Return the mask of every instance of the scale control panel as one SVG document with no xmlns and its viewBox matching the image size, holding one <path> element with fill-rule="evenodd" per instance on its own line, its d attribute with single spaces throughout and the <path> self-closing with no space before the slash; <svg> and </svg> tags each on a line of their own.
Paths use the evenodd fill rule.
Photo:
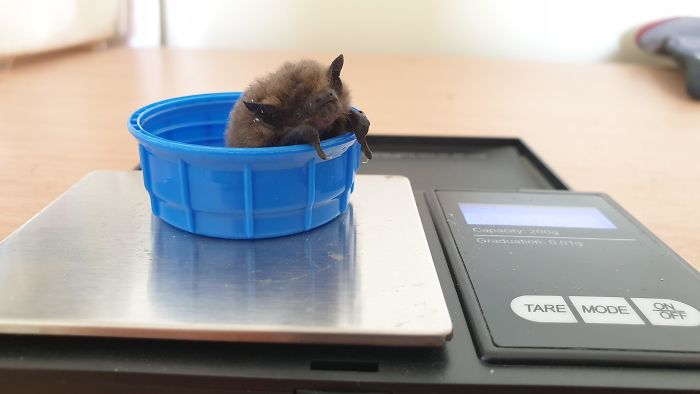
<svg viewBox="0 0 700 394">
<path fill-rule="evenodd" d="M 547 362 L 661 364 L 700 365 L 700 277 L 697 272 L 606 195 L 566 192 L 491 192 L 435 191 L 444 222 L 437 225 L 446 245 L 455 269 L 455 274 L 470 325 L 483 359 L 496 362 Z"/>
<path fill-rule="evenodd" d="M 534 322 L 549 323 L 574 323 L 643 325 L 648 323 L 658 326 L 675 326 L 679 327 L 700 326 L 700 312 L 695 308 L 682 302 L 666 299 L 642 298 L 632 298 L 633 306 L 623 297 L 573 296 L 565 297 L 559 296 L 525 295 L 514 298 L 511 302 L 511 308 L 513 312 L 524 319 Z M 635 310 L 641 311 L 640 316 Z M 646 319 L 639 317 L 643 315 Z"/>
</svg>

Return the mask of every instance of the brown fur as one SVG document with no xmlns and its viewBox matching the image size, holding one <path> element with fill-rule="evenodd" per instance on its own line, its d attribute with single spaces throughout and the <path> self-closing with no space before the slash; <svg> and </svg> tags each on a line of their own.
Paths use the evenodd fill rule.
<svg viewBox="0 0 700 394">
<path fill-rule="evenodd" d="M 333 86 L 328 67 L 323 66 L 313 60 L 303 60 L 295 63 L 286 63 L 276 71 L 254 82 L 246 89 L 241 98 L 234 106 L 226 130 L 226 145 L 232 147 L 259 147 L 280 145 L 285 133 L 289 132 L 290 128 L 305 124 L 317 129 L 321 140 L 338 135 L 341 127 L 348 125 L 343 119 L 351 109 L 349 89 L 343 84 Z M 244 105 L 244 101 L 252 103 L 272 105 L 279 110 L 278 122 L 270 124 L 263 121 Z M 319 107 L 308 105 L 309 98 L 331 90 L 335 93 L 335 102 Z"/>
</svg>

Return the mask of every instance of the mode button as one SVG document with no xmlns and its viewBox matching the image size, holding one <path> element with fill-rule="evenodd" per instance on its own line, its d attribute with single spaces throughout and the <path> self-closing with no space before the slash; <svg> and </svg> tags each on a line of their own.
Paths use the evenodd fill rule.
<svg viewBox="0 0 700 394">
<path fill-rule="evenodd" d="M 644 323 L 641 318 L 637 315 L 624 298 L 620 297 L 599 297 L 577 296 L 568 296 L 585 323 L 612 324 L 620 324 L 643 325 Z"/>
</svg>

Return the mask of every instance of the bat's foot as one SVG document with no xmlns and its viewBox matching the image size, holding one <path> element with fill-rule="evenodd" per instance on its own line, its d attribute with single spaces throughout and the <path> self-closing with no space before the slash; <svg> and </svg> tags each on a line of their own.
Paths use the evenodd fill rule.
<svg viewBox="0 0 700 394">
<path fill-rule="evenodd" d="M 320 139 L 318 131 L 314 128 L 310 127 L 305 129 L 302 133 L 302 137 L 305 142 L 309 144 L 315 149 L 317 154 L 320 158 L 324 160 L 328 160 L 327 156 L 323 150 L 320 143 Z"/>
<path fill-rule="evenodd" d="M 295 127 L 285 129 L 285 134 L 280 141 L 278 145 L 310 144 L 316 151 L 319 157 L 324 160 L 328 160 L 327 156 L 320 145 L 320 138 L 318 130 L 308 125 L 300 125 Z"/>
</svg>

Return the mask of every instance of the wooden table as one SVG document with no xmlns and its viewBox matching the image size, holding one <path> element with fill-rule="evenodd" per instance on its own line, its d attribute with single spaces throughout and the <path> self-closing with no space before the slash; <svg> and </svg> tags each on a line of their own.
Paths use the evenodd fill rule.
<svg viewBox="0 0 700 394">
<path fill-rule="evenodd" d="M 677 71 L 622 64 L 557 64 L 451 57 L 418 56 L 358 55 L 346 53 L 344 80 L 353 90 L 354 102 L 369 114 L 374 134 L 520 137 L 575 190 L 607 192 L 695 267 L 700 270 L 700 105 L 686 96 L 681 75 Z M 283 61 L 307 56 L 328 63 L 338 54 L 266 53 L 177 50 L 135 50 L 118 48 L 101 51 L 73 53 L 20 64 L 0 75 L 0 238 L 9 234 L 88 172 L 98 169 L 131 169 L 138 161 L 136 144 L 126 129 L 126 118 L 135 108 L 162 98 L 196 93 L 241 90 L 255 77 L 272 70 Z"/>
</svg>

